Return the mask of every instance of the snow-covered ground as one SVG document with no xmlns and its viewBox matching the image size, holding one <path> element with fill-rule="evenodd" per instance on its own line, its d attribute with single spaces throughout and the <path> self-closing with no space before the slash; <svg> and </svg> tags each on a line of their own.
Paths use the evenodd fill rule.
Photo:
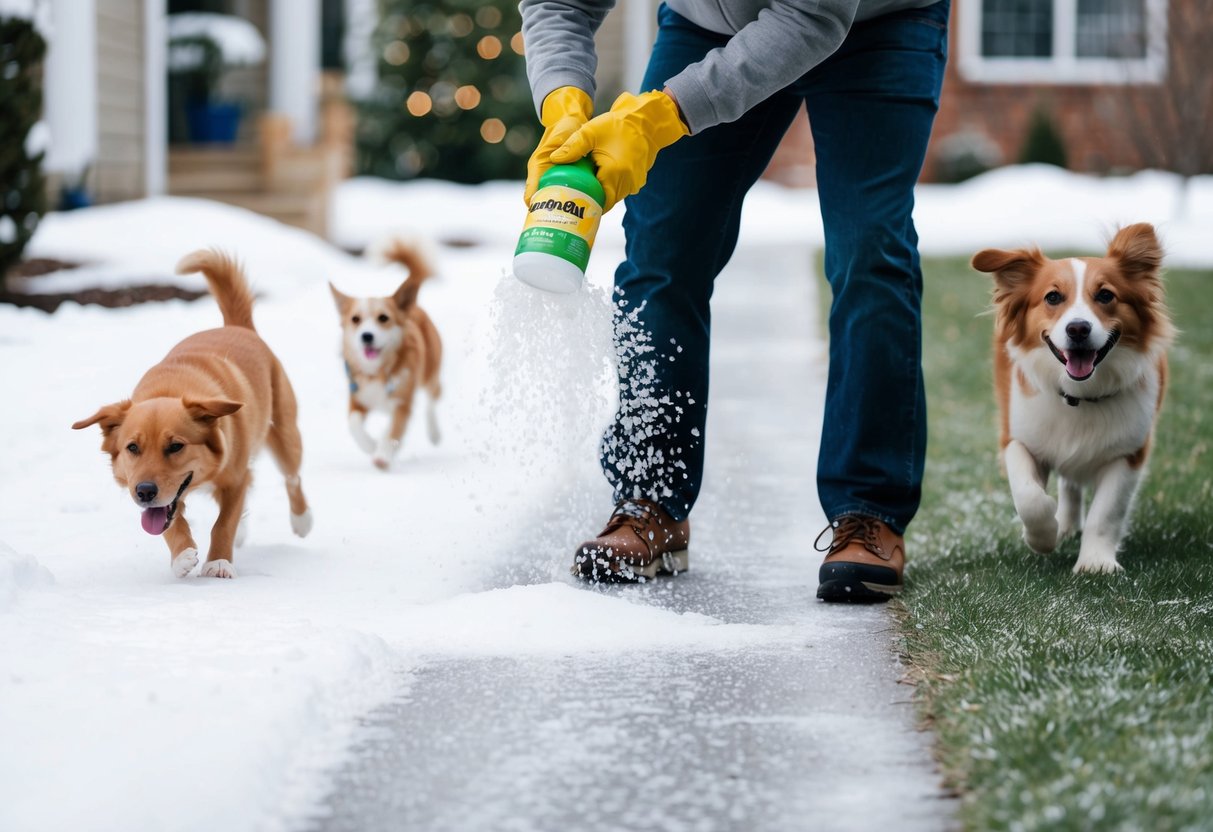
<svg viewBox="0 0 1213 832">
<path fill-rule="evenodd" d="M 339 191 L 334 218 L 337 243 L 355 250 L 400 229 L 432 241 L 440 275 L 421 292 L 447 343 L 442 445 L 434 449 L 412 428 L 395 471 L 380 474 L 355 447 L 345 430 L 345 387 L 328 279 L 350 294 L 386 294 L 402 276 L 256 215 L 206 202 L 165 198 L 47 217 L 28 253 L 89 264 L 38 282 L 47 291 L 126 282 L 184 282 L 171 274 L 180 256 L 201 246 L 220 245 L 242 257 L 260 298 L 257 327 L 285 364 L 301 401 L 305 456 L 303 484 L 316 513 L 316 530 L 303 542 L 291 536 L 280 476 L 265 459 L 249 502 L 251 538 L 236 555 L 237 581 L 172 578 L 163 541 L 143 534 L 130 499 L 111 481 L 95 429 L 73 433 L 69 424 L 128 394 L 141 373 L 184 335 L 220 322 L 213 302 L 174 302 L 117 310 L 64 306 L 55 316 L 0 306 L 0 431 L 8 439 L 0 473 L 0 829 L 293 829 L 324 800 L 333 767 L 344 762 L 358 718 L 400 694 L 401 675 L 432 655 L 515 657 L 626 653 L 641 642 L 647 651 L 717 651 L 798 641 L 796 627 L 772 628 L 631 602 L 626 595 L 583 592 L 565 576 L 572 544 L 602 522 L 609 495 L 596 470 L 594 446 L 611 409 L 608 284 L 623 243 L 617 213 L 604 221 L 586 292 L 562 299 L 539 295 L 502 275 L 523 217 L 518 185 L 391 184 L 357 179 Z M 1213 265 L 1213 178 L 1195 181 L 1179 218 L 1174 177 L 1149 173 L 1118 180 L 1091 180 L 1044 168 L 1002 170 L 960 187 L 922 187 L 917 215 L 924 253 L 968 253 L 984 246 L 1028 244 L 1097 251 L 1116 222 L 1158 223 L 1174 264 Z M 813 194 L 763 186 L 752 195 L 743 220 L 743 247 L 820 244 L 821 229 Z M 195 528 L 204 531 L 215 515 L 206 499 L 195 499 L 188 508 Z"/>
</svg>

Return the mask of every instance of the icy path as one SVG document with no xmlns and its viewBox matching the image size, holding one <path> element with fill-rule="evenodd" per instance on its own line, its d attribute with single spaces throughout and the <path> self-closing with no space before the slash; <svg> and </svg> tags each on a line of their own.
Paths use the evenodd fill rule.
<svg viewBox="0 0 1213 832">
<path fill-rule="evenodd" d="M 822 369 L 807 253 L 765 245 L 739 255 L 719 291 L 709 477 L 696 514 L 692 573 L 650 586 L 599 591 L 577 585 L 566 574 L 572 545 L 602 522 L 610 502 L 592 455 L 604 409 L 603 389 L 577 370 L 600 364 L 602 294 L 545 311 L 519 283 L 499 281 L 509 242 L 440 251 L 440 277 L 421 294 L 448 344 L 440 448 L 411 430 L 395 471 L 376 472 L 345 433 L 345 385 L 327 277 L 351 292 L 387 294 L 401 279 L 260 218 L 203 203 L 168 199 L 59 218 L 47 249 L 80 240 L 116 274 L 168 274 L 183 251 L 220 241 L 247 259 L 254 284 L 265 291 L 255 313 L 259 330 L 284 362 L 299 396 L 305 449 L 303 482 L 316 515 L 316 530 L 303 542 L 291 536 L 281 478 L 265 458 L 249 501 L 250 543 L 235 554 L 236 581 L 171 577 L 163 541 L 142 533 L 135 508 L 109 476 L 96 431 L 71 432 L 71 422 L 128 393 L 142 372 L 185 335 L 219 322 L 211 302 L 155 304 L 123 310 L 66 307 L 54 316 L 0 307 L 0 431 L 8 440 L 0 461 L 0 830 L 125 829 L 245 832 L 314 829 L 750 829 L 941 828 L 947 810 L 890 651 L 890 621 L 885 610 L 824 608 L 812 599 L 817 559 L 809 545 L 823 524 L 811 489 Z M 197 496 L 188 511 L 201 540 L 215 515 L 212 501 Z M 485 344 L 504 287 L 505 334 L 515 325 L 520 338 Z M 594 281 L 603 286 L 619 256 L 607 241 L 594 256 Z M 128 259 L 127 236 L 153 214 L 158 224 Z"/>
<path fill-rule="evenodd" d="M 319 832 L 413 829 L 438 830 L 938 830 L 946 827 L 951 804 L 941 799 L 925 735 L 915 731 L 909 689 L 898 685 L 886 609 L 826 607 L 813 599 L 817 563 L 810 543 L 824 524 L 812 485 L 825 374 L 808 255 L 796 248 L 765 248 L 740 253 L 720 281 L 714 303 L 713 377 L 707 482 L 695 514 L 691 573 L 647 586 L 583 590 L 586 603 L 607 598 L 686 615 L 701 615 L 745 630 L 744 643 L 672 644 L 660 620 L 604 647 L 587 639 L 531 656 L 452 654 L 438 646 L 417 657 L 397 700 L 366 720 L 356 758 L 339 772 L 326 814 L 308 827 Z M 537 558 L 532 545 L 519 540 L 502 562 L 498 585 L 504 589 Z"/>
</svg>

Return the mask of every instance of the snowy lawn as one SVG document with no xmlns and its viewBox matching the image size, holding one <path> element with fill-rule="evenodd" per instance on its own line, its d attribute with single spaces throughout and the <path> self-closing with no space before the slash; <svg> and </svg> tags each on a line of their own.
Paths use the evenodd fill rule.
<svg viewBox="0 0 1213 832">
<path fill-rule="evenodd" d="M 236 581 L 172 577 L 164 540 L 144 534 L 132 499 L 113 483 L 96 428 L 73 433 L 70 423 L 128 394 L 141 374 L 183 336 L 221 323 L 213 301 L 156 303 L 122 310 L 67 305 L 54 315 L 0 306 L 0 427 L 6 439 L 0 474 L 0 829 L 252 830 L 298 827 L 325 800 L 331 769 L 345 760 L 357 719 L 396 695 L 425 656 L 522 656 L 627 650 L 660 630 L 652 650 L 734 649 L 751 643 L 758 629 L 581 591 L 566 574 L 576 537 L 602 521 L 610 497 L 595 464 L 597 439 L 611 412 L 610 306 L 601 287 L 620 254 L 605 243 L 593 266 L 596 287 L 565 299 L 549 299 L 502 275 L 513 248 L 500 242 L 469 249 L 435 248 L 439 275 L 421 290 L 421 301 L 445 337 L 444 398 L 438 410 L 445 442 L 431 448 L 419 417 L 411 426 L 395 470 L 382 474 L 354 444 L 346 429 L 347 385 L 339 353 L 339 330 L 326 279 L 352 294 L 389 294 L 404 277 L 399 268 L 371 266 L 305 234 L 242 211 L 195 200 L 163 199 L 49 217 L 31 252 L 54 250 L 66 259 L 93 261 L 92 278 L 177 281 L 172 266 L 187 251 L 216 243 L 243 257 L 260 300 L 254 315 L 259 331 L 284 363 L 300 400 L 304 453 L 303 484 L 317 521 L 306 540 L 292 536 L 282 478 L 264 456 L 248 501 L 250 541 L 235 553 Z M 199 495 L 187 511 L 201 543 L 216 515 L 213 500 Z M 497 223 L 512 230 L 522 227 L 522 205 L 516 193 Z M 89 274 L 70 272 L 49 280 L 80 284 Z"/>
<path fill-rule="evenodd" d="M 924 510 L 910 531 L 911 564 L 904 601 L 905 650 L 920 676 L 920 690 L 947 774 L 963 795 L 962 819 L 968 829 L 1067 830 L 1208 830 L 1213 808 L 1213 423 L 1213 272 L 1171 269 L 1164 280 L 1181 335 L 1171 357 L 1172 375 L 1153 457 L 1121 559 L 1126 571 L 1115 577 L 1073 577 L 1078 542 L 1072 539 L 1048 556 L 1033 555 L 1021 541 L 1007 485 L 998 469 L 996 411 L 992 393 L 989 316 L 976 317 L 989 305 L 989 278 L 972 272 L 963 260 L 933 259 L 923 264 L 928 288 L 925 331 L 931 435 Z"/>
</svg>

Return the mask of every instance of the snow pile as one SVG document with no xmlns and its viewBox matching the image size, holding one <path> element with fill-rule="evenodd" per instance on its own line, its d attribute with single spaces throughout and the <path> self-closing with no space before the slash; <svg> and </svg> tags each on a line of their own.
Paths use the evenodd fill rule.
<svg viewBox="0 0 1213 832">
<path fill-rule="evenodd" d="M 1213 246 L 1208 235 L 1213 226 L 1213 175 L 1191 179 L 1185 194 L 1183 180 L 1175 174 L 1147 170 L 1130 176 L 1098 178 L 1070 173 L 1047 164 L 1000 168 L 956 186 L 928 185 L 919 187 L 915 218 L 924 254 L 970 255 L 982 247 L 1038 245 L 1047 252 L 1102 254 L 1116 228 L 1138 222 L 1151 222 L 1158 228 L 1170 266 L 1213 267 Z"/>
<path fill-rule="evenodd" d="M 1213 266 L 1213 246 L 1208 245 L 1208 230 L 1213 227 L 1213 175 L 1191 179 L 1185 195 L 1183 179 L 1173 174 L 1149 170 L 1127 177 L 1093 177 L 1043 165 L 1003 167 L 959 185 L 920 185 L 916 192 L 915 219 L 923 255 L 970 255 L 984 247 L 1038 244 L 1047 249 L 1101 253 L 1116 226 L 1149 221 L 1159 228 L 1172 266 Z M 520 183 L 500 182 L 477 187 L 422 181 L 402 184 L 372 179 L 355 179 L 341 185 L 334 199 L 333 234 L 342 246 L 357 249 L 398 225 L 440 238 L 506 244 L 516 240 L 524 219 Z M 740 246 L 790 244 L 821 247 L 825 240 L 815 189 L 789 189 L 761 182 L 748 194 L 742 216 Z M 595 249 L 622 246 L 621 209 L 605 215 Z"/>
<path fill-rule="evenodd" d="M 202 276 L 182 277 L 175 275 L 176 264 L 185 254 L 201 248 L 218 247 L 235 254 L 247 268 L 258 293 L 270 295 L 294 291 L 322 282 L 349 269 L 353 259 L 307 232 L 285 226 L 260 214 L 206 200 L 176 197 L 163 197 L 102 206 L 83 211 L 50 213 L 43 218 L 25 253 L 28 258 L 46 257 L 87 265 L 83 268 L 65 271 L 22 283 L 14 282 L 14 287 L 43 292 L 67 292 L 86 287 L 110 288 L 138 283 L 179 285 L 195 289 L 206 289 Z"/>
</svg>

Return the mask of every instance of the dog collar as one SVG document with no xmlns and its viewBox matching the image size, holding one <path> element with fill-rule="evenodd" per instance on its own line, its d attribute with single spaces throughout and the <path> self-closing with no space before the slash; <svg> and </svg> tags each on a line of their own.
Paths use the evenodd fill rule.
<svg viewBox="0 0 1213 832">
<path fill-rule="evenodd" d="M 1082 402 L 1092 403 L 1102 401 L 1113 397 L 1118 394 L 1115 393 L 1099 397 L 1094 397 L 1088 398 L 1071 396 L 1064 391 L 1059 389 L 1059 394 L 1066 402 L 1070 407 L 1076 407 Z"/>
<path fill-rule="evenodd" d="M 351 367 L 348 361 L 343 361 L 349 385 L 349 391 L 352 395 L 358 391 L 359 386 L 355 378 Z M 398 379 L 394 378 L 385 383 L 385 392 L 389 395 L 393 394 L 398 389 L 399 383 Z"/>
</svg>

